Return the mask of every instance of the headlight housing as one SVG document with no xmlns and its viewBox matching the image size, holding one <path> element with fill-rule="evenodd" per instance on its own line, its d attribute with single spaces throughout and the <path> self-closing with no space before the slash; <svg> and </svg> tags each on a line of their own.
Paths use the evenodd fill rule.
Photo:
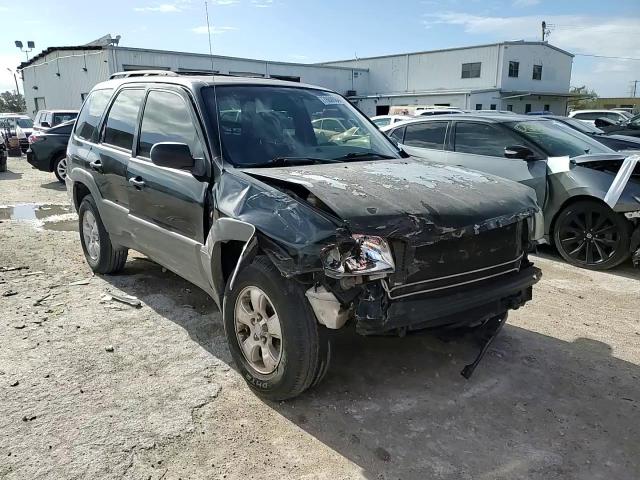
<svg viewBox="0 0 640 480">
<path fill-rule="evenodd" d="M 367 275 L 389 274 L 395 272 L 395 264 L 387 241 L 380 237 L 357 234 L 352 235 L 353 243 L 350 242 L 344 245 L 332 245 L 324 249 L 321 254 L 322 263 L 327 275 L 333 278 L 338 278 Z"/>
</svg>

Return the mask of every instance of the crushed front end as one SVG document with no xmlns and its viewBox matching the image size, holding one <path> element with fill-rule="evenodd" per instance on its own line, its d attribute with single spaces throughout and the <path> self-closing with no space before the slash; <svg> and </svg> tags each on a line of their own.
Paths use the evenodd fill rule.
<svg viewBox="0 0 640 480">
<path fill-rule="evenodd" d="M 424 244 L 412 242 L 408 239 L 387 239 L 356 235 L 328 248 L 323 253 L 325 279 L 310 289 L 310 300 L 315 309 L 318 304 L 313 297 L 319 288 L 334 295 L 345 318 L 354 318 L 358 332 L 365 335 L 395 333 L 427 328 L 478 325 L 522 306 L 532 298 L 532 287 L 541 277 L 541 272 L 529 261 L 527 253 L 532 246 L 532 226 L 534 215 L 524 214 L 507 219 L 496 219 L 481 226 L 476 225 L 469 231 L 453 232 L 438 241 Z"/>
</svg>

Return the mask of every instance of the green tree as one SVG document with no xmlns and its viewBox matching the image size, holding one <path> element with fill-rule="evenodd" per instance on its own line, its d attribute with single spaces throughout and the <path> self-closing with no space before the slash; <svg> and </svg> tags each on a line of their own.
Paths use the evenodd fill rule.
<svg viewBox="0 0 640 480">
<path fill-rule="evenodd" d="M 0 94 L 0 113 L 6 113 L 13 112 L 17 113 L 26 111 L 26 104 L 24 98 L 21 94 L 17 94 L 10 91 L 6 91 Z"/>
<path fill-rule="evenodd" d="M 574 97 L 569 99 L 569 105 L 575 110 L 588 109 L 597 107 L 597 100 L 598 96 L 595 90 L 589 88 L 583 85 L 578 87 L 570 87 L 570 94 L 575 95 Z"/>
</svg>

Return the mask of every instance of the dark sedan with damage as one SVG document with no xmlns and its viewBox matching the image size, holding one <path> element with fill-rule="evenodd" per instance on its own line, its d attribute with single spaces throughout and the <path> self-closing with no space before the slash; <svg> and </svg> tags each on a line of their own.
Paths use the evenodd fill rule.
<svg viewBox="0 0 640 480">
<path fill-rule="evenodd" d="M 72 120 L 55 127 L 50 128 L 46 131 L 40 131 L 32 133 L 29 138 L 29 148 L 27 151 L 27 161 L 35 168 L 42 171 L 53 172 L 58 180 L 64 184 L 67 169 L 66 152 L 67 146 L 75 120 Z"/>
<path fill-rule="evenodd" d="M 535 189 L 544 213 L 546 239 L 554 244 L 565 260 L 580 267 L 602 270 L 612 268 L 632 257 L 635 264 L 640 263 L 640 156 L 619 153 L 558 121 L 526 116 L 514 116 L 465 114 L 396 124 L 382 129 L 411 155 L 446 164 L 473 168 L 520 182 Z"/>
<path fill-rule="evenodd" d="M 506 320 L 507 312 L 527 304 L 540 274 L 526 256 L 540 234 L 539 209 L 532 189 L 495 176 L 460 168 L 417 161 L 402 154 L 376 127 L 340 95 L 323 89 L 289 82 L 251 78 L 183 76 L 166 72 L 145 77 L 127 71 L 93 88 L 80 113 L 69 143 L 67 189 L 79 214 L 80 238 L 87 262 L 96 273 L 113 273 L 125 267 L 128 249 L 136 249 L 208 292 L 221 310 L 232 358 L 250 387 L 267 399 L 290 399 L 320 381 L 327 371 L 331 355 L 330 332 L 352 323 L 360 334 L 403 334 L 409 330 L 438 327 L 477 327 L 488 346 Z M 314 127 L 321 118 L 338 118 L 351 128 L 340 133 Z M 468 378 L 485 351 L 483 347 L 475 361 L 461 372 Z"/>
</svg>

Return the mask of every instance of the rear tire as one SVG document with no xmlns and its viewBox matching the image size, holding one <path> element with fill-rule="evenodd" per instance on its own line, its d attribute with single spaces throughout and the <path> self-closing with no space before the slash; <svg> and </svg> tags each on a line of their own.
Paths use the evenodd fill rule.
<svg viewBox="0 0 640 480">
<path fill-rule="evenodd" d="M 86 260 L 89 265 L 94 272 L 102 274 L 106 274 L 115 273 L 123 269 L 127 259 L 128 249 L 121 247 L 114 247 L 101 219 L 95 201 L 91 195 L 86 195 L 83 199 L 78 210 L 80 239 Z"/>
<path fill-rule="evenodd" d="M 238 273 L 232 291 L 227 284 L 224 300 L 223 313 L 225 331 L 231 354 L 240 372 L 250 388 L 261 397 L 274 401 L 286 400 L 297 396 L 309 388 L 318 384 L 326 374 L 330 360 L 331 348 L 328 333 L 324 327 L 319 325 L 301 286 L 294 281 L 285 279 L 271 262 L 265 256 L 260 256 Z M 272 327 L 276 318 L 279 326 Z"/>
<path fill-rule="evenodd" d="M 53 170 L 55 175 L 59 182 L 64 184 L 67 172 L 67 164 L 66 153 L 58 158 L 54 162 L 54 166 Z"/>
<path fill-rule="evenodd" d="M 631 224 L 624 216 L 613 211 L 610 207 L 603 203 L 595 200 L 581 200 L 567 206 L 558 215 L 554 223 L 554 243 L 561 256 L 570 264 L 587 269 L 598 270 L 605 270 L 613 268 L 625 261 L 630 257 Z"/>
</svg>

